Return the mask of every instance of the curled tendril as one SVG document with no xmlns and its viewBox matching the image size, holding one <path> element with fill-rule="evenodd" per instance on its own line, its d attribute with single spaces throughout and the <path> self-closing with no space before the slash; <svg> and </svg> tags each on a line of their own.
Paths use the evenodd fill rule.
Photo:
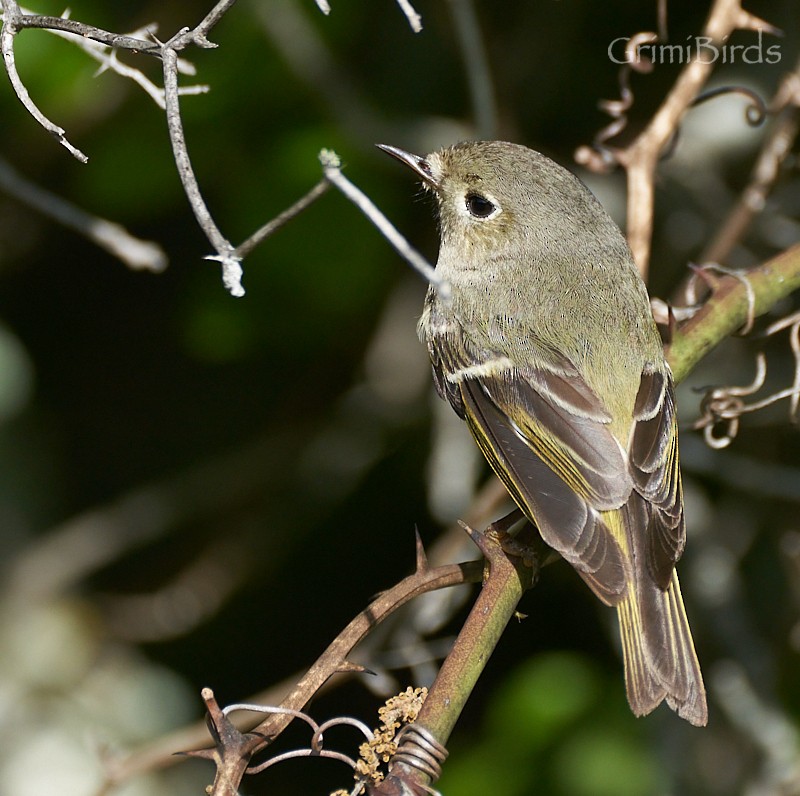
<svg viewBox="0 0 800 796">
<path fill-rule="evenodd" d="M 702 416 L 692 425 L 695 430 L 702 429 L 706 444 L 715 449 L 721 449 L 727 447 L 737 435 L 739 428 L 739 418 L 747 409 L 743 397 L 754 393 L 763 386 L 766 376 L 766 359 L 762 352 L 757 355 L 757 372 L 752 384 L 742 387 L 728 386 L 707 388 L 700 405 Z M 725 433 L 721 435 L 714 433 L 721 424 L 726 426 Z"/>
<path fill-rule="evenodd" d="M 719 96 L 732 93 L 739 94 L 749 99 L 750 103 L 745 107 L 745 117 L 749 125 L 756 127 L 762 124 L 769 112 L 766 104 L 758 93 L 744 86 L 738 85 L 723 86 L 707 90 L 696 97 L 692 104 L 693 108 Z"/>
<path fill-rule="evenodd" d="M 700 407 L 703 415 L 692 425 L 695 430 L 702 429 L 705 441 L 711 448 L 720 449 L 727 447 L 737 435 L 740 423 L 740 418 L 743 414 L 757 411 L 786 398 L 790 398 L 790 419 L 795 423 L 800 399 L 800 320 L 795 319 L 790 332 L 790 342 L 795 360 L 795 375 L 791 387 L 776 392 L 758 401 L 748 404 L 742 399 L 759 391 L 764 384 L 766 377 L 766 358 L 763 353 L 759 353 L 756 360 L 757 372 L 751 385 L 740 387 L 731 386 L 707 388 Z M 715 432 L 724 424 L 724 433 L 719 435 Z"/>
<path fill-rule="evenodd" d="M 734 278 L 740 281 L 745 288 L 747 303 L 747 313 L 745 324 L 738 330 L 738 335 L 743 336 L 749 334 L 753 327 L 755 320 L 755 292 L 746 272 L 727 268 L 715 263 L 708 263 L 702 266 L 697 266 L 690 264 L 690 268 L 698 278 L 703 281 L 712 292 L 717 288 L 717 282 L 713 277 L 711 272 L 714 271 Z M 691 305 L 699 301 L 696 291 L 697 286 L 693 280 L 687 293 L 687 300 Z"/>
<path fill-rule="evenodd" d="M 368 740 L 372 735 L 372 731 L 363 723 L 356 719 L 348 717 L 340 717 L 329 720 L 320 725 L 315 722 L 310 716 L 300 711 L 281 707 L 241 703 L 228 706 L 222 711 L 226 716 L 233 711 L 244 710 L 261 713 L 290 715 L 307 723 L 313 730 L 312 740 L 309 748 L 293 750 L 273 757 L 258 765 L 250 766 L 245 770 L 247 774 L 256 774 L 284 760 L 300 757 L 323 757 L 337 760 L 355 769 L 356 764 L 353 759 L 339 752 L 323 749 L 323 735 L 324 731 L 334 726 L 345 725 L 353 726 L 360 730 Z"/>
</svg>

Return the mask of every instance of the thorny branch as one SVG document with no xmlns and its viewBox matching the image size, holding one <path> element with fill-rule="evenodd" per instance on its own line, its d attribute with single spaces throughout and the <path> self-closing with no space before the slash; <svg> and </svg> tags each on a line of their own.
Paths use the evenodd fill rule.
<svg viewBox="0 0 800 796">
<path fill-rule="evenodd" d="M 275 713 L 245 734 L 239 733 L 222 712 L 210 711 L 209 718 L 217 744 L 216 748 L 187 753 L 191 756 L 214 760 L 218 768 L 217 780 L 211 792 L 212 796 L 234 796 L 239 781 L 254 754 L 268 746 L 293 719 L 292 711 L 300 711 L 324 683 L 336 673 L 365 670 L 347 659 L 356 645 L 378 624 L 407 602 L 419 595 L 433 590 L 463 583 L 480 581 L 483 573 L 483 562 L 478 561 L 465 564 L 450 565 L 429 569 L 422 544 L 417 540 L 417 564 L 415 573 L 380 595 L 374 602 L 353 619 L 278 706 L 280 712 Z"/>
<path fill-rule="evenodd" d="M 628 209 L 627 226 L 628 240 L 637 264 L 644 277 L 648 271 L 653 224 L 655 174 L 659 159 L 676 134 L 682 118 L 698 97 L 713 68 L 712 59 L 692 59 L 683 69 L 672 89 L 646 127 L 629 146 L 621 149 L 603 145 L 602 153 L 583 146 L 575 153 L 576 160 L 594 171 L 606 171 L 612 161 L 626 169 L 628 189 L 627 205 Z M 743 9 L 740 0 L 715 0 L 702 34 L 714 45 L 722 43 L 736 30 L 764 31 L 777 34 L 777 29 Z M 627 81 L 628 75 L 626 70 L 622 83 L 622 98 L 620 103 L 605 107 L 614 110 L 615 124 L 604 132 L 601 144 L 620 131 L 624 123 L 624 112 L 628 110 L 633 100 Z M 632 38 L 630 43 L 636 45 L 657 40 L 656 34 L 645 33 Z"/>
<path fill-rule="evenodd" d="M 750 181 L 720 229 L 699 258 L 702 263 L 721 263 L 725 261 L 733 248 L 741 239 L 756 216 L 765 208 L 767 199 L 779 176 L 784 163 L 800 130 L 800 60 L 793 70 L 785 75 L 767 111 L 775 118 L 768 130 L 752 171 Z"/>
</svg>

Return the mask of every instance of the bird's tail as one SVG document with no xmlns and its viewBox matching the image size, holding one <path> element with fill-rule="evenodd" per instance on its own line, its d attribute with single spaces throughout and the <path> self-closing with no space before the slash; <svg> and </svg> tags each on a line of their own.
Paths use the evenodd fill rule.
<svg viewBox="0 0 800 796">
<path fill-rule="evenodd" d="M 707 709 L 704 685 L 681 595 L 677 573 L 673 572 L 672 579 L 666 591 L 662 590 L 648 577 L 635 576 L 635 588 L 628 588 L 627 594 L 617 605 L 624 659 L 627 696 L 632 710 L 638 717 L 648 714 L 665 699 L 670 707 L 693 725 L 704 726 L 707 722 Z"/>
</svg>

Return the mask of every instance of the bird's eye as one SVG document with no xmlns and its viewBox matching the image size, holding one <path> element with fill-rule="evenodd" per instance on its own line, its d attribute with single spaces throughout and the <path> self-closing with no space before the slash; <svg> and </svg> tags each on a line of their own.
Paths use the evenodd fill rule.
<svg viewBox="0 0 800 796">
<path fill-rule="evenodd" d="M 475 193 L 470 193 L 466 195 L 466 206 L 469 212 L 474 218 L 485 219 L 494 214 L 497 209 L 496 205 L 491 201 L 482 195 Z"/>
</svg>

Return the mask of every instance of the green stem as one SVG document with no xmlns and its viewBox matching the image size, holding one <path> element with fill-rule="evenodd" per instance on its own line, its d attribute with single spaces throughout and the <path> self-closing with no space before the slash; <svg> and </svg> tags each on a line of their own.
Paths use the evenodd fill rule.
<svg viewBox="0 0 800 796">
<path fill-rule="evenodd" d="M 677 384 L 692 371 L 699 361 L 723 340 L 747 322 L 750 303 L 753 317 L 766 313 L 780 300 L 800 287 L 800 244 L 797 244 L 759 266 L 743 273 L 741 278 L 726 276 L 720 279 L 709 299 L 697 313 L 676 332 L 666 354 Z M 748 283 L 752 299 L 748 300 Z"/>
<path fill-rule="evenodd" d="M 423 726 L 435 736 L 442 745 L 446 743 L 465 705 L 510 619 L 514 616 L 519 600 L 532 583 L 534 570 L 517 557 L 508 557 L 498 544 L 494 543 L 495 551 L 488 556 L 489 574 L 452 651 L 445 659 L 417 720 L 418 725 Z"/>
</svg>

